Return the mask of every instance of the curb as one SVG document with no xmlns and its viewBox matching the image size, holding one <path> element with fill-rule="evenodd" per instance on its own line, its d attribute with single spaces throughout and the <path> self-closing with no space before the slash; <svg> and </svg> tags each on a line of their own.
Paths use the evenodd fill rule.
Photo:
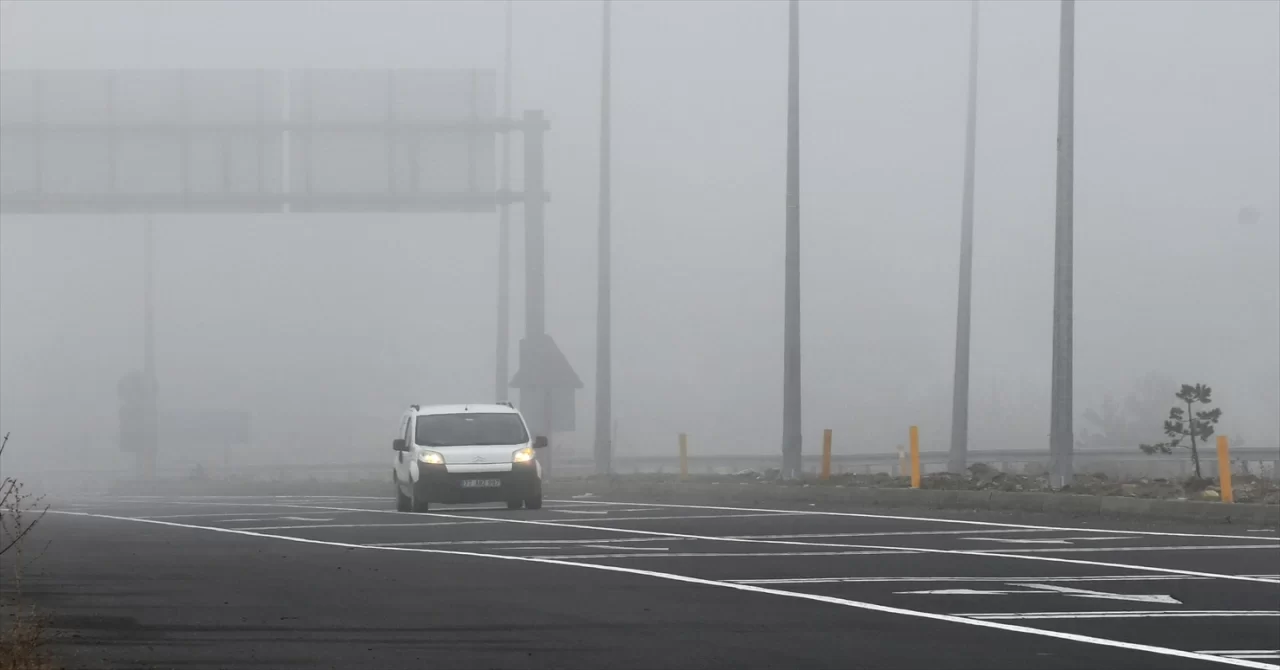
<svg viewBox="0 0 1280 670">
<path fill-rule="evenodd" d="M 883 489 L 800 486 L 776 486 L 753 484 L 678 482 L 651 482 L 583 479 L 554 481 L 548 484 L 549 494 L 567 496 L 588 493 L 639 497 L 657 502 L 690 502 L 708 504 L 760 504 L 772 501 L 803 502 L 837 502 L 869 507 L 1013 511 L 1051 514 L 1075 517 L 1112 517 L 1211 523 L 1237 523 L 1280 528 L 1280 505 L 1147 499 L 1034 492 L 1023 493 L 1013 492 L 888 488 Z"/>
</svg>

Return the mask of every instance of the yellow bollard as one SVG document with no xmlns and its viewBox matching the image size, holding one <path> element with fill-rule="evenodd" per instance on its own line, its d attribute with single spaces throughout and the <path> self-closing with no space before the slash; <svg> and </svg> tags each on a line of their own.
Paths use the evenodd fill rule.
<svg viewBox="0 0 1280 670">
<path fill-rule="evenodd" d="M 917 426 L 911 426 L 909 431 L 910 441 L 911 483 L 912 488 L 921 488 L 921 476 L 919 446 L 919 432 Z"/>
<path fill-rule="evenodd" d="M 823 439 L 822 467 L 820 479 L 824 480 L 828 480 L 831 475 L 832 436 L 832 429 L 825 429 Z"/>
<path fill-rule="evenodd" d="M 1233 493 L 1232 488 L 1228 438 L 1224 434 L 1217 437 L 1217 448 L 1221 501 L 1229 503 L 1233 502 Z"/>
<path fill-rule="evenodd" d="M 681 480 L 686 480 L 688 476 L 688 458 L 687 435 L 682 432 L 679 436 L 679 448 L 680 470 L 680 476 Z"/>
</svg>

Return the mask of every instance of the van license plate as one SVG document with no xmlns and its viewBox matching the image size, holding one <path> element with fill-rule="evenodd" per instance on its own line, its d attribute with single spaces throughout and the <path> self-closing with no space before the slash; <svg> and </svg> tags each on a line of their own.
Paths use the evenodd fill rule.
<svg viewBox="0 0 1280 670">
<path fill-rule="evenodd" d="M 501 479 L 469 479 L 467 480 L 461 480 L 461 488 L 492 488 L 501 486 Z"/>
</svg>

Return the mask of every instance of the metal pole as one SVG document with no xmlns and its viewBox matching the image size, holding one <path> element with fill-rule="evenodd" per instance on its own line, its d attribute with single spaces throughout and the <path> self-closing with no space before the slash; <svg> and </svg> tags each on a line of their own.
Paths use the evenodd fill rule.
<svg viewBox="0 0 1280 670">
<path fill-rule="evenodd" d="M 799 231 L 799 32 L 798 0 L 790 0 L 789 9 L 788 104 L 786 195 L 784 345 L 783 416 L 783 476 L 790 479 L 800 475 L 802 442 L 801 429 L 800 282 Z"/>
<path fill-rule="evenodd" d="M 525 288 L 525 326 L 526 338 L 532 344 L 534 340 L 545 334 L 545 291 L 544 190 L 543 167 L 545 121 L 542 110 L 533 110 L 524 112 L 524 168 L 525 268 L 526 275 Z"/>
<path fill-rule="evenodd" d="M 971 0 L 971 33 L 969 58 L 968 107 L 967 114 L 964 174 L 963 179 L 961 249 L 957 319 L 951 438 L 948 470 L 953 473 L 962 473 L 967 465 L 967 440 L 968 436 L 971 303 L 974 179 L 976 133 L 978 34 L 979 5 L 977 0 Z"/>
<path fill-rule="evenodd" d="M 1051 454 L 1050 485 L 1055 489 L 1070 486 L 1073 475 L 1073 196 L 1073 120 L 1074 98 L 1074 0 L 1061 0 L 1060 68 L 1059 81 L 1054 286 L 1054 294 L 1050 448 Z"/>
<path fill-rule="evenodd" d="M 509 369 L 510 295 L 510 239 L 509 204 L 504 202 L 500 207 L 498 257 L 498 282 L 495 390 L 496 399 L 500 402 L 508 401 L 510 377 Z M 506 2 L 503 108 L 503 119 L 510 119 L 511 113 L 512 51 L 512 1 Z M 510 132 L 505 132 L 502 139 L 501 189 L 507 192 L 510 188 Z"/>
<path fill-rule="evenodd" d="M 612 472 L 612 443 L 610 439 L 611 417 L 611 178 L 610 170 L 611 156 L 611 136 L 611 1 L 604 0 L 603 4 L 601 104 L 599 196 L 597 341 L 594 458 L 596 475 L 606 475 Z"/>
<path fill-rule="evenodd" d="M 144 379 L 145 386 L 144 405 L 144 441 L 140 454 L 142 475 L 144 479 L 151 479 L 154 475 L 157 446 L 158 412 L 157 381 L 154 346 L 154 230 L 152 214 L 147 213 L 144 222 Z"/>
<path fill-rule="evenodd" d="M 521 345 L 520 363 L 522 372 L 529 368 L 541 370 L 542 364 L 535 361 L 543 352 L 545 332 L 545 262 L 543 156 L 545 123 L 542 111 L 525 111 L 523 121 L 524 153 L 525 279 L 525 337 Z M 526 419 L 533 418 L 531 427 L 537 435 L 551 437 L 552 426 L 550 389 L 543 386 L 546 382 L 540 375 L 531 373 L 534 382 L 521 388 L 521 403 Z M 549 455 L 544 458 L 544 467 L 549 471 L 552 459 Z"/>
</svg>

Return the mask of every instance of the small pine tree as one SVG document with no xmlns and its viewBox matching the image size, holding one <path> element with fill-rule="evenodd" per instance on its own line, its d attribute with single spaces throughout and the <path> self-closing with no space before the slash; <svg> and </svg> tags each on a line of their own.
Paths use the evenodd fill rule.
<svg viewBox="0 0 1280 670">
<path fill-rule="evenodd" d="M 1185 448 L 1190 450 L 1196 478 L 1201 479 L 1202 475 L 1197 443 L 1207 442 L 1214 433 L 1216 425 L 1222 416 L 1221 408 L 1207 409 L 1211 401 L 1211 388 L 1202 384 L 1190 385 L 1184 384 L 1175 396 L 1186 406 L 1186 410 L 1179 406 L 1171 408 L 1168 419 L 1164 421 L 1163 431 L 1171 439 L 1167 442 L 1140 445 L 1140 449 L 1147 454 L 1173 454 L 1175 449 Z M 1205 405 L 1206 409 L 1197 411 L 1193 408 L 1197 404 Z M 1185 438 L 1189 438 L 1189 445 L 1182 444 Z"/>
</svg>

